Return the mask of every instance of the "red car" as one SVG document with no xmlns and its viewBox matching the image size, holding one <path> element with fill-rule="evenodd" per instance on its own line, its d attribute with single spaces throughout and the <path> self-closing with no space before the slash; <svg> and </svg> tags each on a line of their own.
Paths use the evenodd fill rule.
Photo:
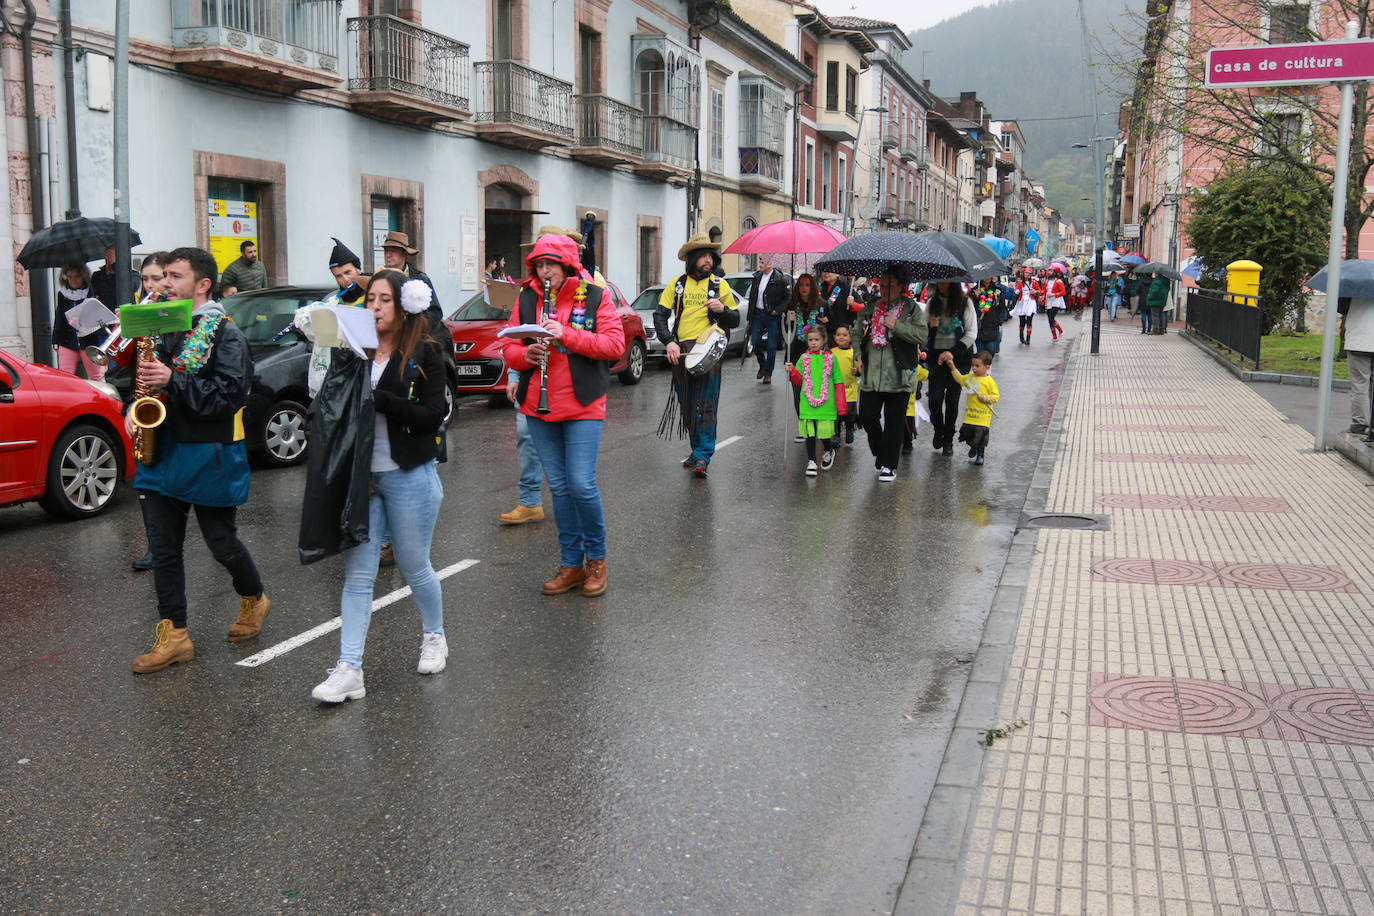
<svg viewBox="0 0 1374 916">
<path fill-rule="evenodd" d="M 509 310 L 492 307 L 480 291 L 445 319 L 455 343 L 459 395 L 498 395 L 503 401 L 506 379 L 506 367 L 498 334 L 509 322 Z M 626 350 L 611 369 L 625 385 L 636 385 L 643 376 L 647 346 L 642 320 L 615 285 L 607 283 L 624 326 Z"/>
<path fill-rule="evenodd" d="M 54 369 L 29 362 L 0 349 L 0 506 L 38 500 L 44 509 L 56 515 L 72 518 L 93 516 L 103 511 L 113 497 L 119 480 L 132 478 L 135 468 L 131 442 L 125 431 L 120 402 L 111 386 L 102 387 Z"/>
</svg>

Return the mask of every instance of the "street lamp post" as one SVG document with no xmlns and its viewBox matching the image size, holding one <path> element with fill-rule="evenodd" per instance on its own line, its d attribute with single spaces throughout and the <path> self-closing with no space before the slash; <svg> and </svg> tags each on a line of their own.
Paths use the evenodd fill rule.
<svg viewBox="0 0 1374 916">
<path fill-rule="evenodd" d="M 854 148 L 851 153 L 846 190 L 844 220 L 846 237 L 852 234 L 852 203 L 855 192 L 853 186 L 856 161 L 858 157 L 864 118 L 869 113 L 887 113 L 889 109 L 885 107 L 871 107 L 863 109 L 859 115 Z"/>
<path fill-rule="evenodd" d="M 1072 148 L 1079 149 L 1091 148 L 1095 178 L 1096 198 L 1094 236 L 1095 262 L 1091 324 L 1091 353 L 1098 353 L 1100 349 L 1101 319 L 1100 315 L 1104 290 L 1102 271 L 1103 249 L 1105 245 L 1105 227 L 1104 164 L 1098 153 L 1098 143 L 1105 141 L 1114 141 L 1116 136 L 1093 136 L 1089 142 L 1072 144 Z M 1094 127 L 1097 122 L 1097 108 L 1094 94 Z"/>
</svg>

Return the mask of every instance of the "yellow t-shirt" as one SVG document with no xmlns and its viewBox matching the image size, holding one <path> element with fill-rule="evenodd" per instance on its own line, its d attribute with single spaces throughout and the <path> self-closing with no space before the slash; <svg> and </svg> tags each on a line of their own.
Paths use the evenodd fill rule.
<svg viewBox="0 0 1374 916">
<path fill-rule="evenodd" d="M 835 365 L 838 369 L 844 385 L 846 401 L 852 407 L 858 403 L 857 382 L 853 367 L 854 361 L 854 349 L 850 348 L 843 348 L 835 347 L 831 350 Z"/>
<path fill-rule="evenodd" d="M 711 314 L 706 306 L 708 292 L 712 277 L 701 280 L 695 280 L 689 276 L 684 279 L 683 309 L 675 331 L 676 340 L 684 342 L 693 341 L 709 326 Z M 676 291 L 678 278 L 674 278 L 664 286 L 659 302 L 660 306 L 674 312 L 676 308 Z M 737 310 L 738 306 L 729 284 L 722 278 L 718 278 L 720 300 L 726 309 Z"/>
<path fill-rule="evenodd" d="M 916 405 L 918 400 L 915 387 L 914 386 L 907 407 L 907 417 L 914 417 L 916 414 Z M 925 365 L 921 364 L 917 366 L 916 375 L 917 382 L 921 382 L 927 380 L 929 376 L 929 372 Z"/>
<path fill-rule="evenodd" d="M 963 423 L 975 426 L 990 426 L 992 417 L 992 407 L 1001 397 L 996 383 L 990 374 L 980 377 L 970 374 L 964 376 L 951 366 L 951 372 L 954 378 L 968 393 Z M 990 403 L 985 403 L 977 398 L 979 394 L 990 396 Z"/>
</svg>

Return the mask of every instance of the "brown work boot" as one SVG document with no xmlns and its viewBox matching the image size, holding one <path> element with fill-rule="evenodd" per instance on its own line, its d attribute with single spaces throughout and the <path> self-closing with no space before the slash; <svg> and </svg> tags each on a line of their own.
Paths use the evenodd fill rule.
<svg viewBox="0 0 1374 916">
<path fill-rule="evenodd" d="M 588 576 L 584 568 L 564 566 L 560 565 L 554 578 L 544 584 L 541 589 L 543 595 L 556 595 L 565 593 L 582 585 Z"/>
<path fill-rule="evenodd" d="M 545 516 L 542 505 L 533 506 L 517 505 L 514 509 L 498 516 L 498 521 L 507 525 L 516 525 L 543 520 Z"/>
<path fill-rule="evenodd" d="M 258 635 L 271 608 L 271 603 L 265 592 L 256 598 L 241 596 L 238 620 L 230 626 L 226 639 L 232 643 L 248 640 Z"/>
<path fill-rule="evenodd" d="M 163 618 L 156 626 L 154 643 L 149 652 L 135 658 L 132 664 L 132 672 L 139 674 L 160 671 L 174 663 L 190 661 L 194 658 L 194 650 L 187 627 L 174 628 L 171 620 Z"/>
<path fill-rule="evenodd" d="M 594 597 L 603 594 L 607 588 L 607 571 L 606 558 L 591 560 L 586 560 L 585 571 L 585 580 L 582 587 L 583 596 Z"/>
</svg>

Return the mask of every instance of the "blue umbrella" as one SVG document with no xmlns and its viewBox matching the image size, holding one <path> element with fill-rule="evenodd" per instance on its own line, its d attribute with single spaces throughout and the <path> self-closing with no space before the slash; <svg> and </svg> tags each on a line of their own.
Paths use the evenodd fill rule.
<svg viewBox="0 0 1374 916">
<path fill-rule="evenodd" d="M 1146 263 L 1146 259 L 1138 254 L 1132 253 L 1120 257 L 1119 260 L 1122 264 L 1135 265 Z"/>
<path fill-rule="evenodd" d="M 943 248 L 915 234 L 907 232 L 884 231 L 854 237 L 838 245 L 815 264 L 817 270 L 855 277 L 879 277 L 890 266 L 899 267 L 904 282 L 951 279 L 964 273 L 964 267 L 958 258 Z"/>
<path fill-rule="evenodd" d="M 1180 270 L 1183 275 L 1191 278 L 1196 281 L 1200 280 L 1201 276 L 1207 269 L 1201 258 L 1195 255 L 1185 260 Z"/>
<path fill-rule="evenodd" d="M 1015 244 L 1008 239 L 991 235 L 986 235 L 980 239 L 983 243 L 988 245 L 1000 258 L 1006 258 L 1015 248 Z"/>
<path fill-rule="evenodd" d="M 1374 298 L 1374 261 L 1360 259 L 1343 261 L 1341 267 L 1339 298 Z M 1319 291 L 1326 291 L 1327 281 L 1327 267 L 1323 267 L 1305 285 Z"/>
</svg>

